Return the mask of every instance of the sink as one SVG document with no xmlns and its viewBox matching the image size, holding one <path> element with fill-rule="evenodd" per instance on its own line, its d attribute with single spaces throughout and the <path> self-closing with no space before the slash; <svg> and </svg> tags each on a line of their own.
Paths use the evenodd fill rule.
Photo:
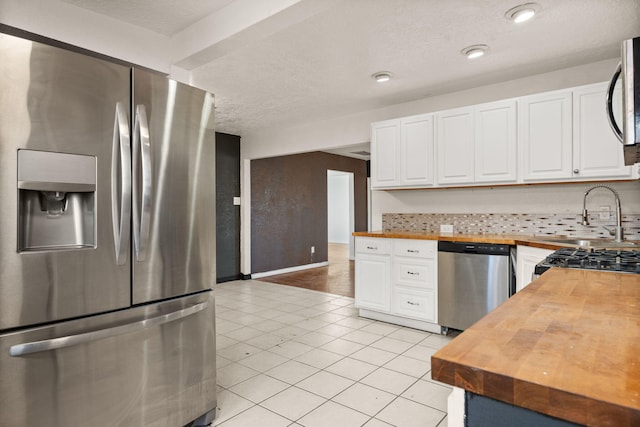
<svg viewBox="0 0 640 427">
<path fill-rule="evenodd" d="M 613 239 L 591 238 L 573 238 L 567 237 L 565 238 L 556 238 L 538 239 L 542 242 L 563 245 L 567 245 L 591 248 L 600 248 L 598 249 L 607 248 L 611 249 L 620 248 L 640 248 L 640 241 L 627 241 L 617 242 Z"/>
</svg>

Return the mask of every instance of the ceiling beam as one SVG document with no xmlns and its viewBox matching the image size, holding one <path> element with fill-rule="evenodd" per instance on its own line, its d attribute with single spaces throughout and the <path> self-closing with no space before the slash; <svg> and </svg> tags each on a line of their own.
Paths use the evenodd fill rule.
<svg viewBox="0 0 640 427">
<path fill-rule="evenodd" d="M 169 57 L 166 53 L 167 37 L 143 28 L 57 0 L 36 1 L 32 0 L 0 0 L 0 20 L 3 24 L 112 57 L 166 73 L 170 71 Z"/>
<path fill-rule="evenodd" d="M 236 0 L 225 7 L 197 22 L 184 30 L 177 33 L 171 38 L 172 64 L 180 68 L 190 71 L 223 56 L 252 42 L 261 39 L 305 20 L 328 9 L 340 0 Z"/>
</svg>

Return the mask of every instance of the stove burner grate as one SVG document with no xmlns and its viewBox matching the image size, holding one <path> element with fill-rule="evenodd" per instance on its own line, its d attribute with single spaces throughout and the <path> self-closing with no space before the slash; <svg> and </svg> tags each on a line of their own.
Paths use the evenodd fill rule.
<svg viewBox="0 0 640 427">
<path fill-rule="evenodd" d="M 594 270 L 609 271 L 635 273 L 640 274 L 640 252 L 636 251 L 612 250 L 594 250 L 567 248 L 562 248 L 549 255 L 544 261 L 539 264 L 539 270 L 543 269 L 545 270 L 552 267 L 585 269 Z"/>
</svg>

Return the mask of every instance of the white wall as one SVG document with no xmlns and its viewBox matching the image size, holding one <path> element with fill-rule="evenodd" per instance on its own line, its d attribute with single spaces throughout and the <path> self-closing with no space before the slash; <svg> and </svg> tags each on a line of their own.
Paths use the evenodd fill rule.
<svg viewBox="0 0 640 427">
<path fill-rule="evenodd" d="M 349 185 L 350 181 L 348 173 L 327 170 L 327 195 L 328 240 L 329 243 L 349 244 L 350 232 L 350 196 Z"/>
</svg>

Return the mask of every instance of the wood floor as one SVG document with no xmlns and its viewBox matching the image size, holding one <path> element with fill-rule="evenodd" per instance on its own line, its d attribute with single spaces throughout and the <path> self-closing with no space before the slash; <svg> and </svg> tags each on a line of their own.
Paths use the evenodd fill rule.
<svg viewBox="0 0 640 427">
<path fill-rule="evenodd" d="M 327 292 L 343 296 L 354 297 L 354 261 L 349 260 L 349 244 L 341 244 L 329 243 L 328 248 L 328 258 L 329 266 L 309 269 L 285 274 L 270 276 L 259 279 L 261 281 L 293 286 Z"/>
</svg>

